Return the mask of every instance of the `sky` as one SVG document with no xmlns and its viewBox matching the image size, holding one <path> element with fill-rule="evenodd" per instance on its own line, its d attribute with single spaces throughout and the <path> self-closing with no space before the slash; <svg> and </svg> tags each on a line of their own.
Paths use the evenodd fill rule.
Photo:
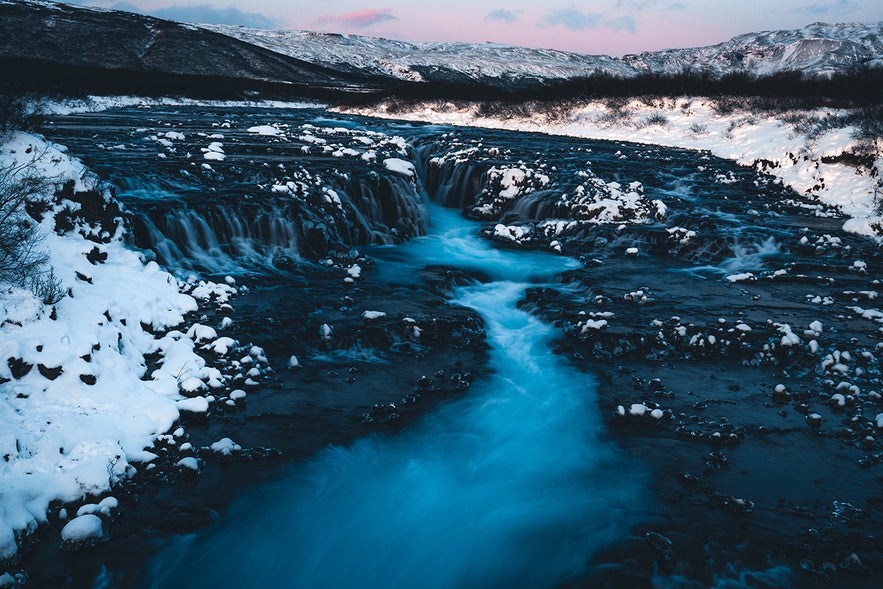
<svg viewBox="0 0 883 589">
<path fill-rule="evenodd" d="M 594 54 L 620 55 L 642 51 L 708 45 L 724 41 L 740 34 L 765 30 L 798 28 L 814 22 L 854 22 L 875 23 L 883 21 L 883 2 L 879 0 L 605 0 L 574 2 L 566 0 L 451 0 L 440 2 L 419 0 L 228 0 L 68 0 L 69 3 L 123 9 L 186 22 L 234 24 L 260 28 L 308 30 L 358 34 L 410 41 L 446 41 L 491 42 Z"/>
</svg>

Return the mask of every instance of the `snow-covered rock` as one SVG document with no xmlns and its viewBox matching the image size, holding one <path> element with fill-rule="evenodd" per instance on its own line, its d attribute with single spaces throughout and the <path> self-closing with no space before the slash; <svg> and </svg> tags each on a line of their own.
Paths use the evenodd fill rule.
<svg viewBox="0 0 883 589">
<path fill-rule="evenodd" d="M 214 452 L 218 453 L 224 456 L 228 456 L 241 451 L 241 447 L 230 439 L 225 437 L 218 441 L 211 444 L 210 449 Z"/>
<path fill-rule="evenodd" d="M 77 517 L 66 524 L 61 531 L 61 537 L 64 544 L 70 547 L 82 546 L 100 541 L 104 536 L 103 522 L 99 517 L 93 514 L 86 514 Z"/>
</svg>

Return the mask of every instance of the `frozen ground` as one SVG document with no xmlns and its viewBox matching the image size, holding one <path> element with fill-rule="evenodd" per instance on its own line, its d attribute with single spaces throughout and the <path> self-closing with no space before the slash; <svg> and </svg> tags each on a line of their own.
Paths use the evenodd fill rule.
<svg viewBox="0 0 883 589">
<path fill-rule="evenodd" d="M 880 238 L 883 234 L 880 205 L 881 188 L 880 175 L 883 170 L 883 139 L 856 139 L 857 129 L 849 125 L 815 132 L 803 129 L 815 118 L 821 121 L 847 115 L 845 111 L 832 108 L 784 111 L 780 113 L 757 113 L 738 108 L 729 112 L 713 99 L 684 97 L 676 99 L 623 99 L 619 101 L 588 101 L 579 105 L 548 110 L 511 108 L 488 114 L 477 104 L 466 105 L 437 101 L 392 106 L 384 105 L 369 108 L 347 109 L 348 113 L 435 123 L 539 132 L 597 139 L 619 140 L 703 150 L 771 174 L 799 193 L 838 209 L 848 217 L 843 229 L 851 232 Z M 865 164 L 857 164 L 854 156 L 872 154 Z"/>
</svg>

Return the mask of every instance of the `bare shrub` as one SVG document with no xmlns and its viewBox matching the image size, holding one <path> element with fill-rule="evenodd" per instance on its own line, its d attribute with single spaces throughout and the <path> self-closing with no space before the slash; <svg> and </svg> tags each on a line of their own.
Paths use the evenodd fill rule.
<svg viewBox="0 0 883 589">
<path fill-rule="evenodd" d="M 657 111 L 646 117 L 645 122 L 647 126 L 653 125 L 662 126 L 666 126 L 669 122 L 666 116 L 661 113 Z"/>
<path fill-rule="evenodd" d="M 21 164 L 7 164 L 0 167 L 0 281 L 29 289 L 46 304 L 54 304 L 64 296 L 61 283 L 49 265 L 49 255 L 41 248 L 42 238 L 36 220 L 29 215 L 27 209 L 28 205 L 37 202 L 54 187 L 53 180 L 33 174 L 33 169 L 40 156 Z"/>
</svg>

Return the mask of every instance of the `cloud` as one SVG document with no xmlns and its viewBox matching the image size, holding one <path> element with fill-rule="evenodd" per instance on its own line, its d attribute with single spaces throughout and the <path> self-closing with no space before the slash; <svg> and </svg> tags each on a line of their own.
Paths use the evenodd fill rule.
<svg viewBox="0 0 883 589">
<path fill-rule="evenodd" d="M 508 24 L 513 24 L 518 21 L 519 15 L 522 11 L 518 10 L 514 11 L 503 9 L 494 9 L 483 19 L 486 21 L 496 21 Z"/>
<path fill-rule="evenodd" d="M 616 4 L 618 8 L 628 10 L 640 10 L 649 6 L 657 3 L 659 0 L 617 0 Z"/>
<path fill-rule="evenodd" d="M 562 26 L 575 31 L 598 28 L 603 18 L 602 13 L 585 13 L 575 8 L 571 7 L 550 12 L 542 19 L 543 23 L 553 26 Z"/>
<path fill-rule="evenodd" d="M 195 5 L 175 5 L 153 9 L 142 8 L 131 2 L 126 1 L 98 0 L 65 0 L 70 4 L 83 5 L 137 13 L 180 22 L 211 24 L 230 24 L 256 28 L 274 28 L 280 26 L 279 22 L 263 14 L 247 12 L 243 12 L 232 6 L 225 8 L 217 8 L 207 4 Z"/>
<path fill-rule="evenodd" d="M 639 12 L 647 8 L 654 7 L 661 11 L 665 12 L 682 11 L 687 9 L 687 5 L 680 1 L 668 2 L 662 2 L 659 0 L 616 0 L 616 4 L 617 8 L 629 12 Z"/>
<path fill-rule="evenodd" d="M 573 7 L 551 11 L 543 17 L 542 23 L 552 26 L 561 26 L 576 31 L 604 28 L 616 31 L 625 30 L 634 34 L 638 28 L 632 16 L 609 17 L 601 13 L 593 12 L 585 12 Z"/>
<path fill-rule="evenodd" d="M 799 7 L 792 9 L 795 13 L 815 15 L 823 15 L 836 14 L 855 11 L 856 7 L 854 2 L 850 0 L 837 0 L 836 2 L 822 3 Z"/>
<path fill-rule="evenodd" d="M 358 29 L 364 29 L 387 21 L 397 20 L 397 17 L 392 14 L 392 9 L 388 8 L 382 9 L 365 9 L 340 15 L 324 15 L 316 19 L 315 23 L 321 25 L 337 24 L 345 28 Z"/>
<path fill-rule="evenodd" d="M 255 28 L 273 28 L 280 26 L 278 22 L 267 16 L 259 13 L 243 12 L 232 6 L 225 8 L 217 8 L 207 5 L 193 5 L 181 6 L 175 5 L 163 8 L 141 11 L 147 14 L 161 18 L 184 22 L 212 24 L 225 24 L 240 25 Z"/>
</svg>

